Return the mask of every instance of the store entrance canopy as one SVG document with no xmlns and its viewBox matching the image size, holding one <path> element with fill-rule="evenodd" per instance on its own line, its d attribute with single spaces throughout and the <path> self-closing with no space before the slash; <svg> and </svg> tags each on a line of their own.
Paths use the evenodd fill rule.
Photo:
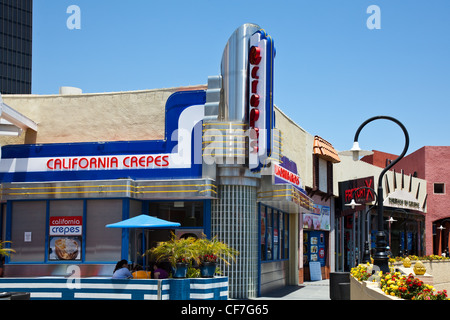
<svg viewBox="0 0 450 320">
<path fill-rule="evenodd" d="M 172 222 L 161 219 L 144 214 L 131 218 L 115 223 L 106 225 L 107 228 L 133 228 L 154 229 L 171 229 L 181 227 L 180 223 Z"/>
</svg>

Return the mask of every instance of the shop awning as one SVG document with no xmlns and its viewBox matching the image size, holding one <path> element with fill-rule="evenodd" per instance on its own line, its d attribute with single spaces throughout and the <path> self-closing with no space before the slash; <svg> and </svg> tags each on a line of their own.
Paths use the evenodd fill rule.
<svg viewBox="0 0 450 320">
<path fill-rule="evenodd" d="M 144 214 L 131 218 L 115 223 L 106 225 L 107 228 L 134 228 L 155 229 L 171 229 L 181 227 L 180 223 L 172 222 L 161 219 Z"/>
<path fill-rule="evenodd" d="M 276 207 L 289 213 L 297 213 L 302 212 L 305 210 L 309 212 L 314 210 L 314 201 L 305 194 L 301 192 L 294 186 L 289 184 L 277 184 L 272 186 L 266 190 L 262 190 L 258 191 L 257 196 L 258 201 L 268 205 Z M 304 210 L 300 209 L 303 208 Z"/>
<path fill-rule="evenodd" d="M 341 161 L 336 151 L 333 147 L 331 143 L 330 143 L 324 139 L 318 136 L 315 136 L 314 139 L 313 153 L 324 159 L 333 163 L 338 163 Z"/>
</svg>

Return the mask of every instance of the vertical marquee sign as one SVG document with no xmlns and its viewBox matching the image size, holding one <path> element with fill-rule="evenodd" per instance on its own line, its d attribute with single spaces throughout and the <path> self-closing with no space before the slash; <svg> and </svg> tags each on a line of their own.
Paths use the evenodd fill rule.
<svg viewBox="0 0 450 320">
<path fill-rule="evenodd" d="M 274 127 L 273 110 L 273 66 L 275 51 L 272 38 L 261 29 L 250 37 L 249 64 L 249 101 L 248 105 L 249 125 L 249 168 L 253 171 L 260 171 L 262 162 L 271 156 L 273 139 L 272 138 L 272 128 Z"/>
</svg>

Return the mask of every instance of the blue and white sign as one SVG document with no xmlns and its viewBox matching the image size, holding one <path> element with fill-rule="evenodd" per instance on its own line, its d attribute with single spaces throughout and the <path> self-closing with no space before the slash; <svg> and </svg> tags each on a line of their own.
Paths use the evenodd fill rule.
<svg viewBox="0 0 450 320">
<path fill-rule="evenodd" d="M 0 164 L 0 179 L 5 182 L 83 180 L 116 179 L 121 178 L 146 179 L 195 178 L 202 176 L 201 147 L 202 143 L 201 126 L 204 116 L 205 90 L 177 92 L 170 96 L 166 103 L 165 140 L 116 142 L 74 143 L 33 145 L 14 145 L 2 147 L 2 158 Z"/>
</svg>

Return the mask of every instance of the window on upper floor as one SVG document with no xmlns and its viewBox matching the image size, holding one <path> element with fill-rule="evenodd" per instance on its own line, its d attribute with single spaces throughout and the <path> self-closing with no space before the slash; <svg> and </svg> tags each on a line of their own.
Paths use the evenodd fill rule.
<svg viewBox="0 0 450 320">
<path fill-rule="evenodd" d="M 443 183 L 434 183 L 434 194 L 445 194 L 445 184 Z"/>
</svg>

